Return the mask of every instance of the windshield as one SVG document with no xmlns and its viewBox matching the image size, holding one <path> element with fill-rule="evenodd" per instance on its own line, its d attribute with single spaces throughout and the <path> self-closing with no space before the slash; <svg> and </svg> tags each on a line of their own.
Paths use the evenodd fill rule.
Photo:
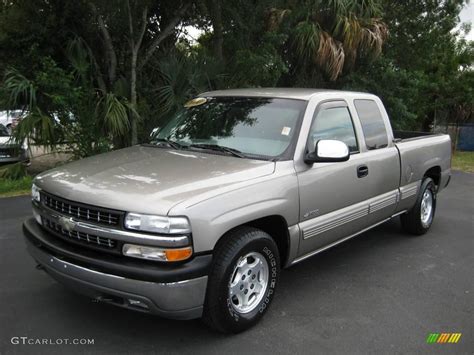
<svg viewBox="0 0 474 355">
<path fill-rule="evenodd" d="M 6 127 L 1 124 L 0 125 L 0 135 L 1 137 L 10 136 Z"/>
<path fill-rule="evenodd" d="M 190 149 L 196 148 L 200 145 L 204 147 L 215 146 L 229 148 L 247 155 L 277 157 L 283 154 L 289 147 L 306 106 L 306 101 L 286 99 L 235 97 L 219 97 L 217 98 L 200 98 L 190 101 L 185 109 L 176 114 L 168 123 L 155 133 L 152 139 L 152 143 L 168 140 Z"/>
</svg>

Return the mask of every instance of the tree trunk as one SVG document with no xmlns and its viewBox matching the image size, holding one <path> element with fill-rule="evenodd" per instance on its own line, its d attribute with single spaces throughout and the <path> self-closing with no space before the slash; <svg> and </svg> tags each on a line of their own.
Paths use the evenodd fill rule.
<svg viewBox="0 0 474 355">
<path fill-rule="evenodd" d="M 116 79 L 117 59 L 112 39 L 107 27 L 104 22 L 102 16 L 98 13 L 97 9 L 93 3 L 90 3 L 90 5 L 94 14 L 97 18 L 98 23 L 100 31 L 101 31 L 104 43 L 105 55 L 107 59 L 108 63 L 108 79 L 109 87 L 112 88 L 114 84 Z"/>
<path fill-rule="evenodd" d="M 133 110 L 130 114 L 131 136 L 131 145 L 136 145 L 138 142 L 137 108 L 137 59 L 138 55 L 146 28 L 147 22 L 147 6 L 143 9 L 141 26 L 138 35 L 138 39 L 135 38 L 132 14 L 129 1 L 127 0 L 127 6 L 129 18 L 130 44 L 131 57 L 130 78 L 130 103 Z"/>
<path fill-rule="evenodd" d="M 138 50 L 132 50 L 131 67 L 131 75 L 130 86 L 131 94 L 130 101 L 131 105 L 136 112 L 137 109 L 137 92 L 136 88 L 137 74 L 137 60 Z M 132 112 L 130 117 L 131 131 L 131 145 L 135 145 L 138 143 L 137 120 L 136 113 Z"/>
<path fill-rule="evenodd" d="M 214 56 L 220 61 L 224 60 L 223 59 L 223 34 L 222 15 L 222 11 L 221 0 L 209 0 L 209 11 L 214 32 L 213 37 Z"/>
</svg>

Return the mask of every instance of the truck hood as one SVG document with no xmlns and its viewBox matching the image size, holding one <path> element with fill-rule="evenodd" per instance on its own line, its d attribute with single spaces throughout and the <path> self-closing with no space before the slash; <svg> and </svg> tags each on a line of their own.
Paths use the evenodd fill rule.
<svg viewBox="0 0 474 355">
<path fill-rule="evenodd" d="M 181 150 L 170 150 L 162 148 L 145 146 L 132 147 L 80 160 L 46 172 L 34 179 L 37 186 L 52 194 L 77 202 L 119 210 L 143 213 L 166 215 L 173 206 L 188 199 L 215 190 L 274 173 L 275 162 L 245 159 L 229 156 Z"/>
</svg>

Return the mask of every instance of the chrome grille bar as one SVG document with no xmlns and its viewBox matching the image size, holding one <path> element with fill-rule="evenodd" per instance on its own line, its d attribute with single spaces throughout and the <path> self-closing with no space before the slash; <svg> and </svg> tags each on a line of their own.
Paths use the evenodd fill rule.
<svg viewBox="0 0 474 355">
<path fill-rule="evenodd" d="M 80 220 L 92 222 L 105 225 L 116 226 L 120 224 L 120 213 L 113 211 L 107 211 L 101 210 L 92 206 L 88 207 L 82 206 L 73 202 L 69 202 L 61 200 L 49 194 L 41 193 L 41 201 L 45 206 L 62 214 L 72 216 Z"/>
<path fill-rule="evenodd" d="M 75 239 L 80 242 L 88 244 L 95 244 L 102 247 L 110 248 L 114 248 L 117 242 L 111 239 L 77 231 L 68 231 L 63 228 L 58 224 L 51 220 L 43 217 L 43 224 L 46 228 L 67 239 L 68 238 Z"/>
</svg>

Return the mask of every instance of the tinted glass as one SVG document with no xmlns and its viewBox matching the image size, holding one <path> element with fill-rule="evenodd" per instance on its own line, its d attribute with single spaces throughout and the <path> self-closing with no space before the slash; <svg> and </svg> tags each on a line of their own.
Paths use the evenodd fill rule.
<svg viewBox="0 0 474 355">
<path fill-rule="evenodd" d="M 205 102 L 183 110 L 171 118 L 169 122 L 156 133 L 152 140 L 169 139 L 188 147 L 192 144 L 210 144 L 233 148 L 250 155 L 274 157 L 281 155 L 289 147 L 306 106 L 306 101 L 284 99 L 232 97 L 221 97 L 219 98 L 206 98 Z"/>
<path fill-rule="evenodd" d="M 381 113 L 375 101 L 371 100 L 355 100 L 354 103 L 361 123 L 366 144 L 368 149 L 376 149 L 386 147 L 388 144 L 388 140 L 387 133 Z"/>
<path fill-rule="evenodd" d="M 314 147 L 317 141 L 324 139 L 338 140 L 344 142 L 349 148 L 350 152 L 354 152 L 358 151 L 357 141 L 350 113 L 346 107 L 338 107 L 334 108 L 329 108 L 320 111 L 313 122 L 310 132 L 311 147 Z"/>
</svg>

